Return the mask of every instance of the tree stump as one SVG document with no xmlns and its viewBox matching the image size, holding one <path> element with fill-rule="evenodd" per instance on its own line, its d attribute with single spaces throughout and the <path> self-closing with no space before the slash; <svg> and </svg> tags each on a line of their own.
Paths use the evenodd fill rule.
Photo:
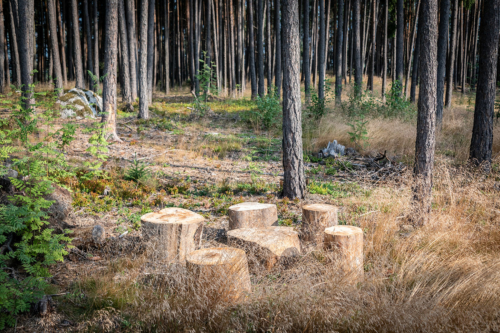
<svg viewBox="0 0 500 333">
<path fill-rule="evenodd" d="M 340 269 L 344 275 L 348 275 L 354 283 L 362 280 L 364 275 L 363 256 L 363 233 L 361 229 L 353 226 L 339 225 L 324 229 L 324 247 L 327 249 L 334 249 L 336 252 L 336 258 Z"/>
<path fill-rule="evenodd" d="M 266 228 L 271 226 L 278 220 L 277 213 L 277 207 L 273 204 L 264 204 L 253 202 L 245 202 L 229 207 L 229 230 L 244 228 Z"/>
<path fill-rule="evenodd" d="M 186 266 L 188 271 L 193 279 L 193 284 L 197 293 L 207 297 L 211 299 L 216 298 L 231 302 L 238 301 L 247 294 L 251 292 L 251 285 L 246 254 L 243 250 L 234 248 L 226 247 L 228 248 L 210 248 L 197 250 L 191 253 L 186 256 Z"/>
<path fill-rule="evenodd" d="M 335 206 L 324 204 L 312 204 L 303 206 L 302 211 L 302 227 L 301 234 L 304 241 L 314 242 L 319 245 L 322 244 L 324 238 L 323 233 L 326 228 L 334 226 L 338 224 L 338 210 Z"/>
<path fill-rule="evenodd" d="M 265 267 L 265 269 L 269 270 L 278 263 L 286 265 L 291 263 L 300 254 L 301 246 L 298 233 L 291 228 L 287 227 L 270 227 L 265 229 L 260 229 L 247 228 L 231 230 L 227 234 L 229 245 L 245 250 L 251 267 L 257 267 L 261 265 Z"/>
<path fill-rule="evenodd" d="M 198 249 L 201 244 L 204 217 L 188 210 L 180 208 L 167 208 L 155 213 L 150 213 L 141 217 L 143 233 L 152 243 L 156 252 L 161 260 L 165 260 L 170 263 L 177 262 L 184 264 L 186 259 L 186 255 Z"/>
</svg>

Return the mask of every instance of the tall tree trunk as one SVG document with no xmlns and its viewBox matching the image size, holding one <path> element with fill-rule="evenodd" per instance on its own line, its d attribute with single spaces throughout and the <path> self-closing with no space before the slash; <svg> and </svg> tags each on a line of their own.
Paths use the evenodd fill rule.
<svg viewBox="0 0 500 333">
<path fill-rule="evenodd" d="M 169 21 L 170 15 L 170 0 L 165 0 L 164 6 L 165 28 L 165 60 L 164 58 L 165 64 L 165 91 L 167 95 L 170 93 L 170 64 L 169 60 L 170 54 L 170 19 Z"/>
<path fill-rule="evenodd" d="M 87 49 L 88 53 L 87 58 L 87 70 L 95 75 L 93 67 L 93 62 L 92 57 L 93 59 L 92 44 L 92 37 L 90 21 L 88 9 L 88 0 L 83 0 L 82 4 L 83 6 L 83 12 L 85 29 L 87 37 Z M 89 89 L 97 91 L 99 86 L 97 86 L 99 80 L 98 76 L 94 82 L 89 74 Z"/>
<path fill-rule="evenodd" d="M 300 77 L 300 56 L 299 21 L 298 0 L 283 0 L 282 12 L 283 42 L 283 156 L 284 176 L 283 195 L 291 199 L 298 198 L 304 198 L 306 189 L 303 158 L 302 137 Z"/>
<path fill-rule="evenodd" d="M 459 1 L 458 0 L 454 0 L 454 6 L 452 18 L 451 29 L 450 44 L 450 48 L 448 52 L 449 56 L 446 82 L 446 94 L 445 107 L 447 108 L 451 107 L 452 94 L 453 90 L 453 79 L 455 70 L 454 65 L 455 67 L 455 53 L 457 37 L 456 38 L 457 32 L 457 17 L 458 13 Z"/>
<path fill-rule="evenodd" d="M 141 8 L 139 22 L 140 45 L 139 54 L 139 101 L 139 109 L 138 118 L 143 119 L 149 119 L 149 110 L 148 73 L 148 5 L 150 0 L 141 0 Z"/>
<path fill-rule="evenodd" d="M 282 82 L 282 78 L 281 49 L 281 30 L 280 7 L 280 0 L 275 0 L 275 23 L 276 45 L 276 50 L 275 55 L 276 53 L 275 70 L 275 75 L 276 97 L 280 98 Z"/>
<path fill-rule="evenodd" d="M 5 76 L 5 55 L 6 57 L 5 48 L 5 39 L 6 33 L 5 35 L 4 18 L 4 14 L 3 1 L 0 1 L 0 93 L 3 94 L 6 83 L 4 80 Z M 7 71 L 9 71 L 9 69 L 7 66 Z"/>
<path fill-rule="evenodd" d="M 211 9 L 210 11 L 211 4 L 211 0 L 206 0 L 205 5 L 206 16 L 205 27 L 206 48 L 206 55 L 205 62 L 210 68 L 210 80 L 212 76 L 211 68 L 212 70 L 211 57 Z M 207 95 L 210 90 L 210 82 L 209 80 L 207 88 L 205 92 Z"/>
<path fill-rule="evenodd" d="M 131 69 L 129 65 L 130 61 L 129 57 L 130 57 L 128 46 L 129 44 L 128 39 L 126 18 L 125 13 L 125 7 L 124 0 L 118 0 L 118 16 L 120 43 L 121 55 L 122 59 L 120 68 L 123 73 L 123 83 L 122 92 L 124 101 L 129 104 L 133 102 L 132 93 L 130 83 L 130 79 Z M 131 106 L 127 106 L 127 109 L 132 109 Z"/>
<path fill-rule="evenodd" d="M 51 49 L 53 68 L 55 75 L 55 85 L 58 96 L 62 96 L 64 92 L 63 89 L 63 79 L 60 59 L 59 52 L 59 47 L 58 43 L 57 30 L 55 0 L 48 0 L 48 15 L 50 30 L 51 45 Z"/>
<path fill-rule="evenodd" d="M 129 54 L 130 64 L 130 83 L 132 95 L 133 100 L 135 101 L 138 95 L 138 80 L 137 47 L 136 27 L 135 8 L 135 0 L 124 0 L 126 5 L 125 7 L 126 11 L 128 31 Z"/>
<path fill-rule="evenodd" d="M 148 93 L 149 103 L 152 102 L 154 86 L 154 79 L 153 75 L 154 75 L 153 69 L 154 65 L 154 55 L 155 41 L 154 34 L 155 12 L 155 0 L 149 0 L 148 9 L 147 47 L 147 77 Z M 141 46 L 142 49 L 142 43 Z"/>
<path fill-rule="evenodd" d="M 31 75 L 33 63 L 32 58 L 31 40 L 33 36 L 34 31 L 30 29 L 30 24 L 28 21 L 34 17 L 34 8 L 32 5 L 32 0 L 19 0 L 17 4 L 18 22 L 18 46 L 19 48 L 21 89 L 22 93 L 21 104 L 24 109 L 31 109 L 34 103 L 33 96 L 33 92 L 31 87 L 32 79 Z"/>
<path fill-rule="evenodd" d="M 396 78 L 399 82 L 400 88 L 402 88 L 403 79 L 404 71 L 404 0 L 397 0 L 397 23 L 396 46 Z"/>
<path fill-rule="evenodd" d="M 21 70 L 20 65 L 18 45 L 17 36 L 17 32 L 13 10 L 13 5 L 11 0 L 9 3 L 10 18 L 11 34 L 11 59 L 12 63 L 13 71 L 15 70 L 16 76 L 15 74 L 16 79 L 15 84 L 16 87 L 20 87 L 21 83 Z"/>
<path fill-rule="evenodd" d="M 264 73 L 264 61 L 263 56 L 264 58 L 263 39 L 263 30 L 264 8 L 263 10 L 264 4 L 264 0 L 257 0 L 258 4 L 258 20 L 257 45 L 257 49 L 258 83 L 258 93 L 260 97 L 264 97 L 265 92 Z"/>
<path fill-rule="evenodd" d="M 309 36 L 309 0 L 304 0 L 303 5 L 303 11 L 304 15 L 303 22 L 303 63 L 304 83 L 305 89 L 306 101 L 309 102 L 310 98 L 310 75 L 311 77 L 310 68 L 310 58 L 309 53 L 310 55 L 309 41 L 310 37 Z"/>
<path fill-rule="evenodd" d="M 94 53 L 93 58 L 94 56 L 94 74 L 98 79 L 100 78 L 100 74 L 99 51 L 99 34 L 98 11 L 98 0 L 93 0 L 93 24 L 94 40 L 94 44 L 93 49 Z M 128 40 L 125 41 L 128 49 Z M 126 24 L 124 20 L 124 27 L 126 30 Z M 97 83 L 99 89 L 99 79 Z M 128 58 L 127 61 L 129 61 Z"/>
<path fill-rule="evenodd" d="M 421 27 L 419 31 L 422 45 L 427 46 L 422 48 L 420 58 L 420 66 L 421 71 L 420 76 L 421 81 L 418 105 L 417 136 L 416 142 L 414 174 L 413 197 L 412 205 L 414 209 L 412 219 L 414 224 L 419 225 L 424 225 L 429 221 L 431 209 L 432 193 L 432 177 L 434 160 L 436 123 L 435 122 L 436 103 L 437 67 L 437 15 L 438 9 L 437 0 L 422 0 L 422 10 Z"/>
<path fill-rule="evenodd" d="M 450 0 L 441 0 L 440 11 L 439 36 L 438 39 L 438 66 L 437 89 L 437 100 L 436 121 L 438 130 L 440 130 L 442 126 L 443 112 L 444 100 L 444 96 L 447 56 L 448 49 L 449 29 L 450 4 Z"/>
<path fill-rule="evenodd" d="M 319 24 L 320 29 L 319 30 L 319 42 L 318 55 L 319 75 L 318 92 L 318 96 L 319 100 L 324 100 L 325 96 L 324 79 L 325 81 L 325 51 L 326 33 L 325 28 L 326 30 L 325 19 L 325 0 L 319 0 L 319 9 L 320 13 Z"/>
<path fill-rule="evenodd" d="M 62 72 L 63 78 L 63 85 L 67 84 L 68 75 L 67 73 L 66 52 L 65 47 L 66 43 L 64 35 L 64 31 L 65 31 L 63 24 L 63 20 L 61 16 L 61 14 L 60 1 L 56 0 L 56 19 L 58 26 L 59 30 L 58 34 L 59 36 L 58 45 L 60 46 L 59 51 L 60 51 L 61 65 Z M 93 0 L 96 1 L 98 0 Z"/>
<path fill-rule="evenodd" d="M 361 52 L 360 45 L 361 41 L 360 30 L 360 0 L 353 0 L 353 30 L 354 38 L 353 42 L 354 60 L 355 83 L 356 87 L 355 86 L 356 94 L 360 94 L 362 87 L 362 75 Z"/>
<path fill-rule="evenodd" d="M 266 54 L 267 85 L 268 95 L 271 91 L 272 87 L 272 72 L 271 43 L 271 4 L 270 0 L 266 0 L 267 4 L 266 17 L 267 24 L 266 22 L 266 46 L 265 50 L 266 50 L 265 54 Z"/>
<path fill-rule="evenodd" d="M 419 61 L 421 46 L 421 37 L 418 33 L 414 52 L 413 58 L 414 56 L 413 64 L 411 85 L 410 100 L 413 104 L 416 100 L 416 89 L 418 78 Z M 420 29 L 420 22 L 419 20 L 418 25 L 418 29 Z"/>
<path fill-rule="evenodd" d="M 414 25 L 412 29 L 411 38 L 411 44 L 409 48 L 410 51 L 408 57 L 408 63 L 405 80 L 404 89 L 404 95 L 406 99 L 408 96 L 408 86 L 409 78 L 411 73 L 412 61 L 412 57 L 416 57 L 416 52 L 411 51 L 416 50 L 415 43 L 417 35 L 418 24 L 418 20 L 420 8 L 421 1 L 419 0 L 417 6 L 414 23 Z M 415 61 L 412 62 L 415 63 Z"/>
<path fill-rule="evenodd" d="M 368 89 L 373 92 L 374 86 L 374 73 L 375 69 L 376 51 L 376 39 L 377 17 L 377 0 L 373 0 L 372 11 L 372 43 L 371 60 L 369 68 Z"/>
<path fill-rule="evenodd" d="M 384 103 L 386 102 L 386 89 L 387 83 L 388 61 L 388 29 L 389 11 L 388 9 L 389 5 L 388 0 L 385 0 L 385 6 L 384 39 L 384 47 L 383 64 L 384 62 L 383 69 L 382 94 L 382 98 Z"/>
<path fill-rule="evenodd" d="M 79 26 L 78 5 L 78 0 L 71 0 L 72 19 L 73 35 L 74 57 L 76 80 L 76 88 L 85 89 L 85 83 L 83 70 L 82 59 L 81 45 L 80 36 Z"/>
<path fill-rule="evenodd" d="M 117 68 L 117 61 L 118 47 L 117 43 L 118 35 L 118 0 L 106 0 L 105 36 L 104 48 L 106 49 L 104 56 L 104 70 L 105 76 L 103 84 L 103 113 L 102 122 L 106 124 L 107 134 L 112 140 L 121 142 L 116 131 L 116 113 L 117 97 L 116 92 L 117 80 L 116 76 Z"/>
<path fill-rule="evenodd" d="M 251 98 L 254 99 L 257 97 L 257 90 L 258 92 L 256 75 L 255 60 L 254 38 L 253 15 L 253 0 L 247 0 L 249 15 L 248 25 L 249 37 L 249 61 L 250 67 L 251 89 Z"/>
<path fill-rule="evenodd" d="M 464 10 L 466 11 L 466 15 L 463 19 L 464 27 L 463 49 L 462 58 L 462 80 L 461 84 L 462 88 L 462 95 L 464 95 L 466 91 L 467 66 L 467 57 L 468 51 L 467 53 L 468 43 L 468 38 L 469 28 L 468 30 L 469 22 L 469 15 L 470 11 L 468 10 Z"/>
<path fill-rule="evenodd" d="M 479 54 L 479 70 L 473 128 L 469 160 L 478 165 L 483 164 L 485 171 L 489 172 L 491 167 L 493 136 L 493 121 L 495 105 L 496 91 L 496 82 L 498 59 L 499 33 L 500 25 L 498 12 L 500 12 L 500 0 L 488 0 L 484 2 L 484 11 L 481 22 L 479 39 L 480 43 Z"/>
<path fill-rule="evenodd" d="M 195 93 L 197 97 L 199 94 L 199 82 L 198 78 L 199 72 L 199 62 L 198 35 L 199 23 L 197 19 L 197 14 L 200 9 L 198 7 L 198 0 L 193 0 L 193 10 L 192 14 L 193 18 L 193 46 L 194 52 L 193 56 L 194 62 L 194 83 Z"/>
<path fill-rule="evenodd" d="M 344 29 L 343 31 L 344 19 L 344 0 L 338 0 L 338 19 L 336 47 L 336 80 L 335 85 L 336 89 L 335 90 L 336 102 L 339 106 L 341 104 L 342 86 L 342 79 L 343 75 L 342 71 L 343 61 L 342 54 L 343 56 L 343 48 L 342 50 L 343 42 L 343 35 Z"/>
</svg>

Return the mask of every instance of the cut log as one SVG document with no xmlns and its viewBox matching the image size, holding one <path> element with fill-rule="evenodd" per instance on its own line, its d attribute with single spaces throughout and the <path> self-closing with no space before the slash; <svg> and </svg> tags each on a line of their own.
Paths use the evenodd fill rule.
<svg viewBox="0 0 500 333">
<path fill-rule="evenodd" d="M 277 207 L 273 204 L 264 204 L 253 202 L 245 202 L 229 207 L 229 230 L 244 228 L 266 228 L 271 226 L 278 220 L 277 213 Z"/>
<path fill-rule="evenodd" d="M 314 242 L 319 245 L 322 244 L 324 238 L 323 233 L 325 229 L 334 226 L 338 224 L 338 210 L 335 206 L 324 204 L 311 204 L 303 206 L 302 211 L 302 227 L 301 234 L 304 241 L 310 242 Z"/>
<path fill-rule="evenodd" d="M 245 250 L 251 267 L 255 269 L 261 266 L 268 270 L 274 267 L 277 263 L 287 265 L 293 262 L 298 256 L 301 250 L 301 246 L 298 233 L 289 227 L 270 227 L 265 229 L 259 228 L 260 229 L 247 228 L 231 230 L 227 234 L 229 245 Z"/>
<path fill-rule="evenodd" d="M 335 253 L 335 258 L 338 262 L 339 267 L 342 273 L 349 276 L 349 280 L 355 283 L 361 281 L 363 278 L 364 273 L 363 258 L 363 233 L 361 229 L 353 226 L 338 225 L 324 230 L 324 247 L 327 249 L 334 249 Z"/>
<path fill-rule="evenodd" d="M 246 295 L 251 292 L 251 285 L 246 254 L 243 250 L 234 248 L 226 247 L 228 248 L 210 248 L 198 250 L 191 253 L 186 257 L 186 266 L 188 271 L 193 279 L 193 284 L 196 289 L 197 295 L 202 295 L 211 299 L 216 298 L 231 302 L 240 300 Z"/>
<path fill-rule="evenodd" d="M 170 263 L 177 262 L 185 264 L 186 255 L 200 248 L 203 228 L 203 216 L 182 208 L 168 208 L 155 213 L 150 213 L 141 217 L 143 234 L 149 240 L 150 240 L 159 259 L 164 260 Z"/>
</svg>

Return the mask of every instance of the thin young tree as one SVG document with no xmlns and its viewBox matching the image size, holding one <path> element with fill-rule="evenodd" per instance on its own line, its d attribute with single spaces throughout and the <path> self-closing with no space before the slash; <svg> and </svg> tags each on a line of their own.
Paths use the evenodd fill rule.
<svg viewBox="0 0 500 333">
<path fill-rule="evenodd" d="M 168 95 L 170 92 L 170 63 L 169 59 L 170 55 L 170 20 L 169 22 L 170 14 L 170 0 L 165 0 L 164 7 L 165 32 L 165 53 L 164 51 L 165 57 L 164 61 L 165 73 L 165 93 Z"/>
<path fill-rule="evenodd" d="M 283 0 L 282 12 L 283 42 L 283 150 L 283 160 L 284 174 L 283 195 L 291 199 L 298 198 L 304 198 L 306 187 L 303 157 L 302 138 L 301 109 L 300 74 L 300 56 L 299 19 L 298 0 Z"/>
<path fill-rule="evenodd" d="M 264 0 L 258 0 L 258 10 L 257 19 L 258 23 L 257 36 L 257 55 L 258 77 L 258 93 L 260 97 L 264 97 L 265 92 L 264 73 L 264 57 L 263 36 L 264 14 Z"/>
<path fill-rule="evenodd" d="M 436 122 L 437 74 L 437 39 L 438 35 L 437 24 L 438 0 L 421 0 L 421 17 L 419 31 L 422 45 L 426 46 L 421 48 L 419 69 L 421 81 L 418 104 L 417 129 L 417 133 L 415 153 L 414 178 L 412 206 L 414 210 L 411 219 L 414 224 L 420 226 L 426 224 L 430 218 L 432 195 L 432 180 L 435 146 Z"/>
<path fill-rule="evenodd" d="M 400 87 L 401 92 L 402 94 L 402 87 L 404 71 L 404 0 L 397 0 L 397 22 L 396 45 L 396 79 Z"/>
<path fill-rule="evenodd" d="M 309 38 L 310 40 L 309 31 L 309 0 L 304 0 L 303 5 L 303 66 L 304 82 L 306 101 L 310 101 L 310 83 L 311 79 L 310 62 L 310 58 L 309 53 L 310 55 Z"/>
<path fill-rule="evenodd" d="M 130 72 L 131 70 L 129 65 L 130 63 L 129 56 L 127 26 L 125 14 L 125 9 L 124 0 L 118 0 L 118 31 L 120 39 L 120 45 L 121 57 L 120 68 L 123 73 L 123 82 L 122 93 L 123 99 L 127 104 L 127 108 L 130 112 L 134 110 L 131 104 L 133 101 L 130 83 Z"/>
<path fill-rule="evenodd" d="M 85 89 L 85 83 L 83 69 L 82 59 L 83 59 L 81 50 L 80 31 L 79 27 L 78 4 L 78 0 L 71 0 L 71 11 L 73 32 L 72 36 L 73 40 L 74 62 L 75 66 L 76 82 L 76 88 Z"/>
<path fill-rule="evenodd" d="M 3 1 L 0 1 L 0 93 L 4 94 L 4 88 L 6 84 L 4 80 L 5 76 L 5 55 L 6 57 L 5 48 L 5 37 L 4 16 Z M 9 71 L 8 67 L 6 71 Z"/>
<path fill-rule="evenodd" d="M 9 1 L 9 6 L 10 26 L 11 28 L 10 33 L 11 41 L 10 39 L 11 45 L 11 59 L 13 71 L 15 70 L 16 75 L 15 86 L 18 87 L 21 85 L 21 73 L 19 56 L 18 45 L 15 20 L 18 20 L 14 18 L 13 7 L 13 1 Z"/>
<path fill-rule="evenodd" d="M 370 62 L 368 67 L 369 67 L 368 89 L 373 92 L 374 88 L 374 75 L 375 71 L 376 51 L 376 44 L 377 38 L 376 40 L 377 22 L 377 9 L 378 1 L 374 0 L 372 6 L 372 38 L 371 55 Z"/>
<path fill-rule="evenodd" d="M 100 70 L 99 65 L 100 67 L 99 58 L 99 27 L 98 14 L 99 16 L 98 9 L 98 0 L 93 0 L 93 22 L 94 44 L 94 75 L 98 78 L 100 78 Z M 100 84 L 98 80 L 97 85 Z M 128 48 L 128 43 L 127 46 Z"/>
<path fill-rule="evenodd" d="M 354 61 L 355 83 L 355 88 L 356 94 L 360 94 L 362 87 L 362 73 L 363 75 L 362 69 L 361 48 L 360 11 L 360 0 L 353 0 L 353 29 L 354 39 L 353 48 L 352 52 L 354 53 Z"/>
<path fill-rule="evenodd" d="M 282 71 L 281 56 L 282 58 L 281 51 L 281 27 L 280 4 L 280 0 L 275 0 L 275 19 L 276 49 L 275 56 L 276 54 L 275 67 L 275 75 L 276 97 L 280 98 L 282 83 Z"/>
<path fill-rule="evenodd" d="M 148 74 L 148 57 L 147 53 L 148 49 L 148 6 L 149 0 L 141 0 L 141 8 L 139 22 L 140 45 L 139 54 L 139 76 L 138 74 L 139 82 L 139 109 L 138 118 L 143 119 L 149 119 L 149 111 Z"/>
<path fill-rule="evenodd" d="M 61 64 L 60 60 L 57 30 L 55 0 L 48 0 L 48 14 L 50 35 L 52 56 L 53 68 L 55 79 L 55 86 L 58 96 L 62 96 L 64 92 L 63 89 L 63 80 Z"/>
<path fill-rule="evenodd" d="M 211 4 L 211 0 L 206 0 L 205 3 L 205 9 L 206 17 L 205 26 L 206 45 L 205 47 L 206 53 L 205 64 L 211 67 L 211 9 L 210 11 Z M 206 88 L 206 89 L 205 93 L 208 94 L 210 90 L 210 82 L 209 82 Z"/>
<path fill-rule="evenodd" d="M 442 125 L 444 101 L 445 84 L 446 66 L 446 61 L 448 49 L 449 29 L 450 4 L 450 0 L 440 0 L 440 21 L 439 26 L 438 49 L 438 66 L 437 89 L 437 100 L 436 121 L 438 130 L 440 130 Z"/>
<path fill-rule="evenodd" d="M 115 141 L 121 142 L 116 130 L 117 84 L 117 79 L 116 74 L 117 70 L 118 38 L 118 0 L 106 0 L 106 9 L 104 35 L 105 33 L 104 47 L 106 51 L 104 54 L 104 71 L 105 77 L 103 83 L 103 111 L 102 121 L 105 125 L 106 137 Z"/>
<path fill-rule="evenodd" d="M 493 122 L 495 106 L 499 40 L 500 18 L 500 0 L 489 0 L 484 2 L 484 10 L 481 22 L 479 37 L 480 46 L 479 53 L 479 71 L 477 87 L 473 129 L 469 157 L 470 161 L 477 165 L 483 164 L 485 172 L 489 172 L 491 167 L 493 136 Z"/>
<path fill-rule="evenodd" d="M 382 97 L 384 104 L 386 101 L 386 89 L 387 83 L 388 61 L 388 35 L 387 37 L 388 31 L 389 9 L 389 5 L 388 0 L 385 0 L 385 10 L 384 31 L 384 38 L 383 69 L 382 90 Z"/>
<path fill-rule="evenodd" d="M 253 0 L 247 0 L 248 11 L 249 15 L 248 24 L 248 28 L 249 34 L 248 32 L 249 41 L 248 45 L 249 51 L 249 65 L 250 69 L 251 89 L 251 96 L 252 100 L 256 98 L 258 90 L 257 85 L 256 71 L 255 64 L 255 59 L 254 38 L 253 15 Z"/>
<path fill-rule="evenodd" d="M 453 89 L 453 80 L 455 69 L 455 61 L 456 53 L 455 53 L 457 41 L 457 18 L 458 14 L 459 0 L 453 0 L 453 11 L 451 25 L 451 34 L 449 44 L 450 44 L 450 48 L 448 52 L 449 56 L 447 65 L 446 84 L 446 92 L 445 107 L 450 109 Z"/>
<path fill-rule="evenodd" d="M 87 70 L 94 74 L 93 64 L 92 39 L 91 28 L 89 15 L 88 8 L 88 0 L 83 0 L 82 3 L 83 9 L 83 13 L 85 29 L 87 37 Z M 97 86 L 99 79 L 93 80 L 91 75 L 88 75 L 89 81 L 89 88 L 92 90 L 97 90 Z"/>
<path fill-rule="evenodd" d="M 148 93 L 149 103 L 152 103 L 154 84 L 153 72 L 154 62 L 154 36 L 155 14 L 155 0 L 149 0 L 148 9 L 148 14 L 147 47 L 147 77 Z M 142 50 L 142 43 L 141 48 Z"/>
<path fill-rule="evenodd" d="M 130 66 L 130 82 L 133 100 L 136 100 L 138 93 L 138 83 L 137 78 L 138 74 L 137 55 L 137 45 L 135 11 L 135 0 L 125 0 L 125 5 L 127 19 L 128 33 L 129 52 Z"/>
<path fill-rule="evenodd" d="M 318 97 L 320 101 L 323 101 L 325 97 L 325 46 L 326 40 L 325 9 L 325 0 L 319 0 L 319 9 L 320 13 L 319 24 L 319 36 L 318 59 L 319 80 L 318 87 Z"/>
<path fill-rule="evenodd" d="M 31 40 L 33 37 L 33 29 L 31 31 L 29 21 L 33 18 L 34 20 L 34 11 L 33 0 L 18 0 L 17 4 L 18 22 L 18 41 L 20 65 L 21 87 L 22 94 L 21 99 L 21 105 L 26 110 L 31 109 L 33 104 L 34 104 L 32 86 L 31 88 L 32 81 L 32 77 L 31 75 L 33 63 L 31 44 Z"/>
<path fill-rule="evenodd" d="M 337 13 L 338 15 L 338 21 L 336 41 L 336 75 L 335 90 L 336 102 L 339 106 L 341 104 L 342 86 L 342 81 L 343 73 L 342 69 L 343 65 L 343 48 L 342 50 L 343 42 L 343 38 L 344 10 L 344 0 L 338 0 L 337 5 L 338 3 L 338 9 Z"/>
</svg>

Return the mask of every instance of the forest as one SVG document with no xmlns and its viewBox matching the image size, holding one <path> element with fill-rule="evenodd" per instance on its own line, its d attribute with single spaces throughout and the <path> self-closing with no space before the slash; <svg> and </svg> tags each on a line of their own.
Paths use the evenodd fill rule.
<svg viewBox="0 0 500 333">
<path fill-rule="evenodd" d="M 500 332 L 500 99 L 497 94 L 500 77 L 500 0 L 0 0 L 0 331 L 13 332 Z"/>
</svg>

